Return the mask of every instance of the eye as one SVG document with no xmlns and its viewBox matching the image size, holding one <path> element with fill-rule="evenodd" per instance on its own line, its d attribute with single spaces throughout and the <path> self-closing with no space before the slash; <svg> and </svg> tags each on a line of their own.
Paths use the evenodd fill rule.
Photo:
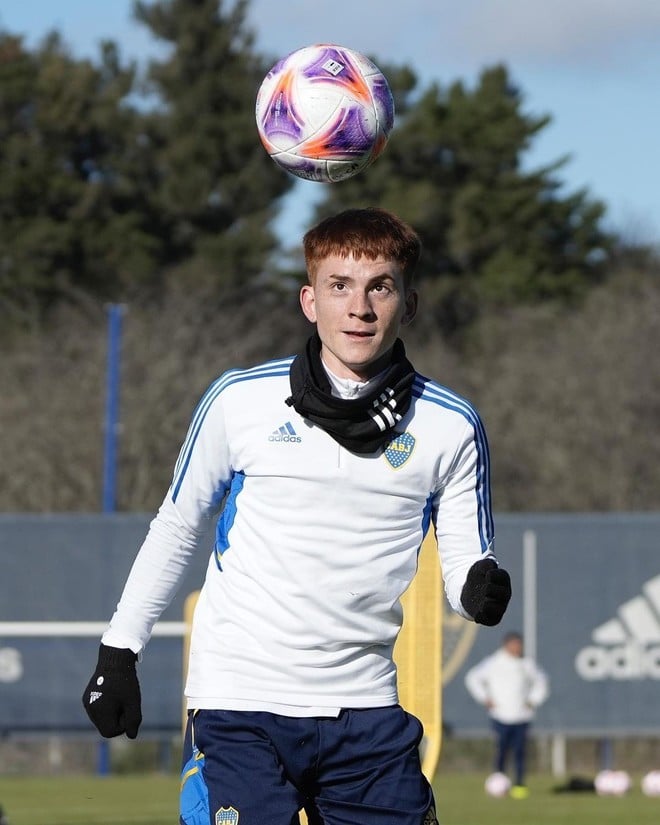
<svg viewBox="0 0 660 825">
<path fill-rule="evenodd" d="M 379 283 L 374 285 L 373 290 L 377 293 L 382 294 L 386 294 L 392 291 L 391 290 L 390 287 L 384 283 Z"/>
</svg>

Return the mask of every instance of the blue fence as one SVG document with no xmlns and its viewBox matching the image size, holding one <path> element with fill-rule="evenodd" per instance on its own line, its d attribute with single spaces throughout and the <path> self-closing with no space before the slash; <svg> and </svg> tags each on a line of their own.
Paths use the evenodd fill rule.
<svg viewBox="0 0 660 825">
<path fill-rule="evenodd" d="M 443 653 L 446 678 L 443 701 L 444 719 L 457 735 L 480 735 L 487 730 L 487 718 L 466 693 L 463 682 L 466 669 L 497 647 L 505 630 L 524 630 L 528 646 L 551 678 L 551 698 L 537 715 L 537 731 L 602 736 L 660 733 L 660 704 L 657 699 L 660 676 L 660 514 L 559 515 L 501 514 L 496 516 L 498 556 L 511 573 L 515 595 L 503 624 L 497 628 L 479 628 L 446 614 Z M 16 732 L 92 732 L 79 698 L 94 665 L 100 636 L 115 607 L 136 552 L 148 528 L 150 514 L 107 514 L 91 515 L 0 515 L 0 734 Z M 165 612 L 139 666 L 144 698 L 144 733 L 177 732 L 181 724 L 183 605 L 186 596 L 202 584 L 213 539 L 209 535 L 206 548 L 197 555 L 176 598 Z"/>
</svg>

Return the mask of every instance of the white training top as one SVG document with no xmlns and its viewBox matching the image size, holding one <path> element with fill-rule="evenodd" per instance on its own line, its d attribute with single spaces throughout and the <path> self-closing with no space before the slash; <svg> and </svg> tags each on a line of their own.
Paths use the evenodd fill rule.
<svg viewBox="0 0 660 825">
<path fill-rule="evenodd" d="M 197 407 L 175 468 L 172 484 L 137 556 L 103 643 L 141 653 L 159 616 L 174 595 L 191 556 L 220 507 L 216 540 L 194 617 L 186 692 L 189 708 L 275 710 L 286 715 L 320 715 L 346 707 L 388 706 L 397 703 L 396 670 L 391 654 L 403 620 L 400 599 L 416 572 L 418 550 L 431 522 L 436 528 L 447 597 L 454 610 L 467 619 L 459 598 L 469 567 L 482 556 L 493 556 L 488 447 L 482 424 L 472 405 L 450 390 L 416 375 L 411 406 L 387 449 L 368 456 L 354 455 L 284 402 L 290 394 L 289 370 L 293 357 L 242 370 L 230 370 L 211 385 Z"/>
<path fill-rule="evenodd" d="M 549 696 L 549 686 L 547 677 L 543 670 L 530 658 L 514 656 L 504 648 L 500 648 L 468 671 L 465 678 L 466 687 L 476 702 L 489 706 L 489 714 L 493 719 L 506 724 L 515 724 L 529 721 L 534 717 L 535 711 Z"/>
</svg>

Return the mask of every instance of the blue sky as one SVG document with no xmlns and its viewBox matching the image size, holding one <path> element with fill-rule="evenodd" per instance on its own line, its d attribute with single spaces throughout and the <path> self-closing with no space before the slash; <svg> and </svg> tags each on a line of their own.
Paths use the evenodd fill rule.
<svg viewBox="0 0 660 825">
<path fill-rule="evenodd" d="M 610 225 L 630 240 L 660 243 L 660 165 L 657 160 L 660 131 L 660 0 L 424 0 L 288 0 L 249 0 L 248 19 L 260 51 L 275 58 L 312 42 L 337 42 L 389 62 L 412 64 L 424 85 L 434 80 L 445 85 L 459 78 L 471 86 L 483 68 L 503 61 L 523 94 L 525 110 L 532 114 L 550 114 L 554 120 L 537 138 L 525 161 L 530 169 L 568 154 L 571 158 L 561 174 L 567 192 L 584 187 L 607 204 Z M 118 41 L 125 57 L 148 57 L 157 48 L 145 29 L 131 20 L 132 0 L 113 0 L 92 4 L 84 0 L 18 0 L 0 5 L 0 29 L 24 36 L 31 47 L 49 30 L 57 29 L 77 55 L 96 56 L 98 41 L 105 37 Z M 281 230 L 292 239 L 305 228 L 310 204 L 321 191 L 320 184 L 301 182 L 289 197 Z"/>
</svg>

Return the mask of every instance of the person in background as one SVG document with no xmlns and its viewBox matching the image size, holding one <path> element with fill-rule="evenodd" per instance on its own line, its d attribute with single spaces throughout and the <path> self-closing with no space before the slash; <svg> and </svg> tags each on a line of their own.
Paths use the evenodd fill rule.
<svg viewBox="0 0 660 825">
<path fill-rule="evenodd" d="M 500 648 L 470 669 L 465 676 L 465 686 L 474 700 L 487 708 L 495 735 L 494 771 L 505 774 L 509 755 L 513 755 L 514 780 L 510 795 L 519 799 L 527 797 L 526 774 L 527 742 L 530 725 L 537 709 L 549 696 L 549 684 L 546 674 L 532 659 L 523 655 L 523 636 L 517 632 L 509 632 L 504 637 Z"/>
</svg>

